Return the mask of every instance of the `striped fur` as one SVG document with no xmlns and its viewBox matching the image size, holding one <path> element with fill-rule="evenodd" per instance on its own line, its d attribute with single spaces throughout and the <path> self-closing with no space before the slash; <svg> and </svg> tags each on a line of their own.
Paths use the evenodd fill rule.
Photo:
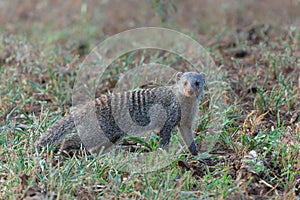
<svg viewBox="0 0 300 200">
<path fill-rule="evenodd" d="M 132 134 L 137 135 L 142 133 L 156 130 L 160 132 L 162 146 L 167 148 L 170 140 L 172 130 L 178 125 L 181 133 L 190 151 L 193 155 L 197 154 L 196 146 L 193 139 L 192 130 L 192 124 L 203 90 L 204 80 L 204 76 L 193 72 L 181 73 L 176 84 L 172 86 L 166 87 L 139 90 L 113 94 L 109 95 L 103 95 L 76 111 L 71 115 L 66 116 L 59 120 L 42 135 L 37 143 L 39 147 L 57 143 L 62 138 L 78 125 L 78 129 L 80 137 L 74 137 L 76 140 L 83 139 L 82 141 L 76 141 L 79 143 L 83 141 L 84 145 L 88 147 L 89 150 L 99 143 L 102 146 L 107 146 L 99 141 L 106 137 L 110 143 L 115 143 L 125 136 Z M 89 127 L 83 127 L 79 128 L 81 124 L 87 126 L 82 122 L 86 122 L 97 123 L 96 129 L 89 129 Z M 96 117 L 96 121 L 90 121 L 89 117 L 92 112 Z"/>
</svg>

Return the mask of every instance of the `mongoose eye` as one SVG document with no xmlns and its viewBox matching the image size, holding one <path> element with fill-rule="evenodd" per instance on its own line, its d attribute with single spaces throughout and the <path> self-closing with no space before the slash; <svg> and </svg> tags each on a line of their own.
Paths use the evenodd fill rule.
<svg viewBox="0 0 300 200">
<path fill-rule="evenodd" d="M 197 87 L 200 85 L 199 81 L 196 81 L 195 84 L 196 88 Z"/>
<path fill-rule="evenodd" d="M 188 82 L 187 84 L 187 81 L 184 81 L 183 85 L 184 83 L 184 86 L 187 86 Z"/>
</svg>

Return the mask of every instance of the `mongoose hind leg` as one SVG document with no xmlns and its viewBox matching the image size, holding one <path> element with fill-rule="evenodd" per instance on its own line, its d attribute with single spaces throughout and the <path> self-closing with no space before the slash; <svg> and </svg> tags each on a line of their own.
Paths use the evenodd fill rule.
<svg viewBox="0 0 300 200">
<path fill-rule="evenodd" d="M 60 151 L 63 152 L 63 151 L 70 152 L 75 150 L 79 150 L 80 148 L 84 148 L 84 146 L 78 134 L 75 134 L 71 135 L 71 136 L 64 139 L 60 147 Z"/>
</svg>

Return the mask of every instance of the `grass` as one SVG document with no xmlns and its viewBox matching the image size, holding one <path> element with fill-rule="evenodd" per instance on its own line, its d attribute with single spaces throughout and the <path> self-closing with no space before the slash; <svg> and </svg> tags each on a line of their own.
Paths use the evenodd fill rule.
<svg viewBox="0 0 300 200">
<path fill-rule="evenodd" d="M 196 159 L 184 151 L 177 154 L 164 166 L 153 172 L 141 173 L 141 171 L 129 172 L 120 168 L 126 159 L 139 160 L 146 151 L 154 152 L 159 151 L 158 144 L 159 138 L 154 135 L 144 138 L 130 137 L 130 141 L 139 146 L 135 152 L 112 152 L 94 157 L 84 150 L 79 151 L 73 155 L 61 154 L 51 149 L 47 151 L 38 151 L 34 144 L 40 135 L 65 114 L 69 112 L 72 102 L 72 88 L 74 84 L 78 67 L 83 60 L 85 55 L 93 46 L 88 37 L 95 41 L 105 35 L 95 23 L 85 30 L 82 29 L 88 16 L 83 3 L 79 15 L 83 19 L 78 26 L 68 29 L 50 31 L 52 25 L 41 32 L 36 24 L 30 34 L 20 33 L 13 35 L 4 32 L 0 39 L 0 199 L 19 199 L 26 197 L 61 199 L 178 199 L 199 199 L 264 198 L 292 199 L 299 195 L 300 179 L 299 146 L 300 120 L 299 105 L 300 100 L 299 75 L 300 65 L 299 61 L 300 39 L 299 29 L 292 25 L 284 28 L 270 26 L 270 31 L 266 33 L 266 27 L 255 26 L 234 32 L 224 25 L 221 32 L 204 36 L 210 40 L 205 43 L 220 71 L 227 71 L 223 78 L 226 83 L 222 98 L 227 107 L 224 113 L 219 113 L 224 117 L 221 133 L 210 155 L 204 153 Z M 168 65 L 177 70 L 187 70 L 188 64 L 181 58 L 167 52 L 152 49 L 129 52 L 123 55 L 112 63 L 106 72 L 96 94 L 110 92 L 123 73 L 127 72 L 144 63 L 156 63 Z M 205 142 L 205 134 L 214 123 L 214 117 L 219 116 L 214 111 L 211 98 L 216 92 L 212 91 L 208 84 L 203 102 L 199 107 L 201 114 L 196 123 L 195 132 L 197 143 Z M 172 139 L 175 152 L 185 148 L 181 141 L 181 136 L 174 131 Z M 162 6 L 155 0 L 155 6 L 160 17 L 166 17 Z M 200 26 L 201 33 L 206 34 L 205 23 Z M 172 3 L 171 12 L 177 11 Z M 168 26 L 172 26 L 173 21 L 169 19 Z M 133 84 L 139 84 L 137 79 Z"/>
</svg>

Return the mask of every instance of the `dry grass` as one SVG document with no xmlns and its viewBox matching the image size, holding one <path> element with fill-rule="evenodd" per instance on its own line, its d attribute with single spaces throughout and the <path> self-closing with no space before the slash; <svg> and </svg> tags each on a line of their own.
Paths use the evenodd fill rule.
<svg viewBox="0 0 300 200">
<path fill-rule="evenodd" d="M 10 1 L 0 3 L 0 168 L 0 199 L 41 199 L 46 197 L 56 199 L 99 199 L 104 198 L 147 199 L 204 198 L 233 199 L 253 199 L 262 198 L 294 199 L 299 196 L 300 188 L 299 138 L 300 128 L 300 32 L 298 25 L 300 21 L 299 1 L 270 1 L 258 2 L 253 0 L 239 3 L 232 1 L 186 1 L 167 1 L 172 4 L 165 4 L 161 1 L 142 2 L 133 0 L 126 3 L 119 1 L 91 1 L 87 3 L 80 1 L 65 2 L 55 1 L 32 1 L 28 2 Z M 220 70 L 226 72 L 225 82 L 229 85 L 224 92 L 226 105 L 226 122 L 213 152 L 208 158 L 194 159 L 184 154 L 177 158 L 167 167 L 154 173 L 140 174 L 125 173 L 113 166 L 114 160 L 108 156 L 95 159 L 83 151 L 76 155 L 68 157 L 54 153 L 37 152 L 34 145 L 39 135 L 51 125 L 58 118 L 67 113 L 71 105 L 71 93 L 76 75 L 76 70 L 87 54 L 98 42 L 113 34 L 139 26 L 164 26 L 186 33 L 207 47 Z M 99 92 L 110 91 L 118 79 L 121 72 L 130 69 L 141 62 L 142 57 L 146 63 L 152 55 L 157 62 L 174 63 L 181 69 L 185 69 L 185 62 L 163 51 L 153 50 L 132 52 L 123 56 L 112 64 L 108 70 L 106 80 L 100 88 Z M 209 96 L 200 108 L 203 116 L 198 124 L 197 141 L 201 141 L 201 134 L 211 122 L 208 108 Z M 155 145 L 155 138 L 138 142 L 146 145 Z"/>
</svg>

